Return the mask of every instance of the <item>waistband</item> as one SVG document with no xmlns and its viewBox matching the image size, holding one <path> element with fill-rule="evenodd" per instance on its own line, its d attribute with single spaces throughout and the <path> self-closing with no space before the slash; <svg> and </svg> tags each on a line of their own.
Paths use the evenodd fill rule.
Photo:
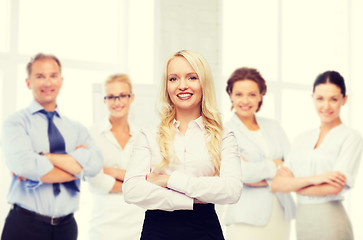
<svg viewBox="0 0 363 240">
<path fill-rule="evenodd" d="M 193 209 L 191 210 L 176 210 L 172 211 L 158 210 L 159 209 L 153 210 L 147 210 L 147 215 L 151 215 L 149 214 L 163 216 L 172 215 L 176 216 L 183 215 L 195 215 L 200 216 L 205 215 L 203 216 L 209 215 L 213 215 L 216 213 L 215 210 L 215 205 L 213 204 L 207 203 L 209 204 L 193 204 Z"/>
<path fill-rule="evenodd" d="M 19 213 L 30 216 L 37 220 L 48 224 L 54 226 L 60 225 L 66 223 L 72 219 L 73 219 L 73 213 L 69 214 L 65 216 L 59 217 L 51 217 L 43 215 L 37 213 L 26 209 L 14 204 L 12 210 Z"/>
</svg>

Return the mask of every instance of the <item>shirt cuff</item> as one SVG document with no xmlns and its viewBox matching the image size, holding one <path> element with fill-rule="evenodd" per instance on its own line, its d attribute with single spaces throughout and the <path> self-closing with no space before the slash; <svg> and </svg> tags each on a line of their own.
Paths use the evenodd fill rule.
<svg viewBox="0 0 363 240">
<path fill-rule="evenodd" d="M 174 209 L 176 210 L 182 210 L 180 209 L 187 210 L 193 210 L 194 203 L 194 199 L 184 194 L 179 193 L 174 197 L 173 198 L 173 205 L 178 207 L 176 208 Z M 171 189 L 170 189 L 170 191 L 176 191 Z"/>
<path fill-rule="evenodd" d="M 38 162 L 40 171 L 38 179 L 36 178 L 39 182 L 41 182 L 40 179 L 42 177 L 51 171 L 54 167 L 54 166 L 46 156 L 38 156 L 40 157 Z M 34 181 L 32 182 L 36 182 L 38 181 Z"/>
<path fill-rule="evenodd" d="M 88 181 L 90 185 L 92 191 L 98 194 L 109 194 L 109 193 L 112 189 L 114 185 L 116 180 L 114 177 L 101 173 L 95 177 L 91 178 L 87 178 Z"/>
<path fill-rule="evenodd" d="M 184 193 L 186 188 L 187 188 L 188 177 L 186 175 L 176 171 L 171 174 L 169 179 L 167 183 L 167 187 L 174 190 L 179 192 Z"/>
<path fill-rule="evenodd" d="M 43 182 L 39 181 L 28 180 L 30 179 L 26 180 L 26 187 L 30 189 L 35 189 L 41 185 L 43 184 L 41 183 Z"/>
</svg>

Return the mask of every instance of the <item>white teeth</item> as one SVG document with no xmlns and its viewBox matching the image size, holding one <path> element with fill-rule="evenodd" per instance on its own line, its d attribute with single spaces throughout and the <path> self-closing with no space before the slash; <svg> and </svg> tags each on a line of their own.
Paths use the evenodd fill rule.
<svg viewBox="0 0 363 240">
<path fill-rule="evenodd" d="M 191 94 L 179 94 L 176 96 L 181 97 L 187 97 L 193 95 Z"/>
</svg>

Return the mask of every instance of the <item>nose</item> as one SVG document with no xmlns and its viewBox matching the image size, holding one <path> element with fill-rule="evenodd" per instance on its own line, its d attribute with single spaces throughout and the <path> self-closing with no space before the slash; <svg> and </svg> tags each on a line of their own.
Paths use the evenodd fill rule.
<svg viewBox="0 0 363 240">
<path fill-rule="evenodd" d="M 327 101 L 327 100 L 323 102 L 323 109 L 329 109 L 330 106 L 329 101 Z"/>
<path fill-rule="evenodd" d="M 50 77 L 46 77 L 44 83 L 44 85 L 49 86 L 51 85 L 52 79 Z"/>
<path fill-rule="evenodd" d="M 114 101 L 114 103 L 120 103 L 121 101 L 121 97 L 119 96 L 115 96 Z"/>
<path fill-rule="evenodd" d="M 179 82 L 178 88 L 180 89 L 178 90 L 184 90 L 188 89 L 188 87 L 187 80 L 185 79 L 181 79 Z"/>
<path fill-rule="evenodd" d="M 242 103 L 246 104 L 247 102 L 248 104 L 248 96 L 243 96 L 241 99 Z"/>
</svg>

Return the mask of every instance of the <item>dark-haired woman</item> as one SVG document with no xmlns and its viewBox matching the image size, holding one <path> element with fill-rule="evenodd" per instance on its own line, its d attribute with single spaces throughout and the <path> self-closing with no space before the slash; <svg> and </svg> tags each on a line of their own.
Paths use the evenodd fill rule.
<svg viewBox="0 0 363 240">
<path fill-rule="evenodd" d="M 235 113 L 226 125 L 236 136 L 239 148 L 239 153 L 242 157 L 242 161 L 243 193 L 238 203 L 234 205 L 230 205 L 227 210 L 225 222 L 227 225 L 226 231 L 228 240 L 246 239 L 263 240 L 268 239 L 285 240 L 289 239 L 290 221 L 294 216 L 295 212 L 295 204 L 289 194 L 275 194 L 270 191 L 269 183 L 275 175 L 277 169 L 282 163 L 289 150 L 290 144 L 283 130 L 277 121 L 256 116 L 262 104 L 263 97 L 266 92 L 266 84 L 264 79 L 256 69 L 243 67 L 235 70 L 230 77 L 227 83 L 227 93 L 229 94 Z"/>
<path fill-rule="evenodd" d="M 350 128 L 341 121 L 340 114 L 341 107 L 345 105 L 347 99 L 344 78 L 336 71 L 327 71 L 318 76 L 313 87 L 313 99 L 316 110 L 321 121 L 320 127 L 306 132 L 297 137 L 293 145 L 285 167 L 281 167 L 272 183 L 272 190 L 280 192 L 296 191 L 298 203 L 296 215 L 297 240 L 316 240 L 326 239 L 333 240 L 354 239 L 351 225 L 342 203 L 344 192 L 353 187 L 360 161 L 363 144 L 361 136 L 358 132 Z"/>
</svg>

